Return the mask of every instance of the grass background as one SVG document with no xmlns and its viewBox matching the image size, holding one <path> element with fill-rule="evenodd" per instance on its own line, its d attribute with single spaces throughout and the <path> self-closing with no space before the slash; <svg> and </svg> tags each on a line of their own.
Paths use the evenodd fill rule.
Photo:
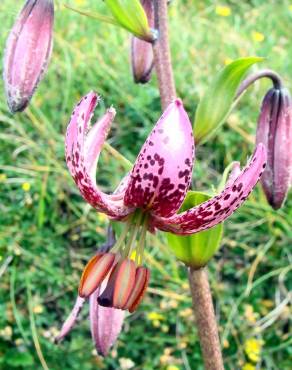
<svg viewBox="0 0 292 370">
<path fill-rule="evenodd" d="M 83 318 L 67 340 L 58 346 L 53 343 L 53 339 L 74 302 L 80 274 L 85 263 L 104 240 L 107 220 L 85 204 L 68 174 L 64 159 L 64 132 L 74 104 L 92 88 L 104 97 L 97 114 L 112 104 L 118 112 L 108 143 L 132 161 L 160 114 L 160 104 L 155 75 L 148 86 L 133 85 L 129 63 L 129 38 L 126 32 L 81 16 L 61 7 L 63 1 L 56 1 L 55 43 L 53 55 L 48 74 L 40 86 L 30 106 L 24 113 L 13 116 L 8 113 L 1 81 L 0 116 L 0 276 L 0 369 L 42 369 L 39 358 L 41 351 L 50 369 L 169 369 L 203 369 L 197 335 L 190 309 L 191 300 L 188 290 L 186 271 L 169 252 L 162 236 L 159 242 L 149 239 L 147 250 L 147 263 L 152 272 L 150 288 L 146 298 L 137 312 L 126 319 L 124 330 L 109 357 L 104 360 L 96 356 L 90 337 L 87 307 L 82 314 Z M 242 208 L 226 222 L 222 247 L 209 266 L 211 283 L 227 369 L 241 369 L 248 364 L 258 369 L 289 369 L 292 350 L 289 334 L 289 315 L 288 298 L 291 252 L 292 200 L 290 196 L 284 208 L 276 213 L 268 206 L 259 185 Z M 267 57 L 260 67 L 268 67 L 280 73 L 288 87 L 292 88 L 292 10 L 289 1 L 264 0 L 219 2 L 213 1 L 175 0 L 170 9 L 171 44 L 175 77 L 179 95 L 192 119 L 200 96 L 219 69 L 231 59 L 252 55 Z M 197 150 L 197 160 L 193 178 L 194 189 L 205 190 L 218 183 L 224 167 L 234 159 L 244 163 L 253 150 L 255 129 L 261 100 L 270 82 L 262 81 L 250 89 L 214 139 Z M 112 191 L 125 172 L 122 161 L 104 150 L 98 175 L 104 190 Z M 0 51 L 4 50 L 5 40 L 23 1 L 2 0 L 0 6 Z M 102 10 L 104 5 L 97 2 L 68 0 L 69 5 Z M 254 338 L 257 347 L 263 341 L 258 361 L 254 361 L 247 345 Z M 216 5 L 227 5 L 232 12 L 225 18 L 216 13 Z"/>
</svg>

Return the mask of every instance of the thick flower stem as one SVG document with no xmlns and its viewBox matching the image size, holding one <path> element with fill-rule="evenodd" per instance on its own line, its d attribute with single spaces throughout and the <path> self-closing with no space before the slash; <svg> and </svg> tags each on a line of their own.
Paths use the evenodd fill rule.
<svg viewBox="0 0 292 370">
<path fill-rule="evenodd" d="M 223 362 L 217 326 L 210 288 L 208 280 L 208 276 L 206 268 L 202 268 L 198 269 L 190 268 L 189 273 L 189 279 L 193 304 L 193 308 L 195 316 L 203 358 L 206 370 L 224 370 Z"/>
<path fill-rule="evenodd" d="M 167 0 L 154 0 L 155 27 L 159 32 L 158 40 L 153 44 L 154 60 L 158 81 L 161 100 L 162 109 L 165 110 L 168 105 L 176 98 L 176 92 L 171 61 L 171 57 L 169 43 L 168 27 Z"/>
</svg>

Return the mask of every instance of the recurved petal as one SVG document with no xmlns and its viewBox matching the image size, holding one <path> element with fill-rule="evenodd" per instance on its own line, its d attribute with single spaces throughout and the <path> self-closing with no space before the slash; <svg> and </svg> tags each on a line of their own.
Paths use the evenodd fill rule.
<svg viewBox="0 0 292 370">
<path fill-rule="evenodd" d="M 7 40 L 4 61 L 4 78 L 7 101 L 11 112 L 15 112 L 24 110 L 28 104 L 38 84 L 42 78 L 47 68 L 51 53 L 53 41 L 52 39 L 54 16 L 54 6 L 52 0 L 27 0 L 11 31 Z"/>
<path fill-rule="evenodd" d="M 113 345 L 117 339 L 118 336 L 121 331 L 124 320 L 125 315 L 125 311 L 109 307 L 104 307 L 99 305 L 97 301 L 100 292 L 103 288 L 102 286 L 101 289 L 98 289 L 91 295 L 89 300 L 90 304 L 90 318 L 91 334 L 97 350 L 102 356 L 106 356 Z"/>
<path fill-rule="evenodd" d="M 58 342 L 64 339 L 65 336 L 71 331 L 77 320 L 83 306 L 85 302 L 85 299 L 79 296 L 78 296 L 74 306 L 71 312 L 66 320 L 63 325 L 59 334 L 56 338 L 57 343 Z"/>
<path fill-rule="evenodd" d="M 174 214 L 180 207 L 190 184 L 194 157 L 194 141 L 192 131 L 192 126 L 180 100 L 178 99 L 170 104 L 157 123 L 143 146 L 138 156 L 131 174 L 131 178 L 125 196 L 125 205 L 139 207 L 149 210 L 154 214 L 159 216 L 168 217 Z"/>
<path fill-rule="evenodd" d="M 256 149 L 252 157 L 247 165 L 241 172 L 237 178 L 230 184 L 218 195 L 203 203 L 180 214 L 175 215 L 170 218 L 162 218 L 154 217 L 153 226 L 165 231 L 169 231 L 173 233 L 183 235 L 192 234 L 212 227 L 223 221 L 231 215 L 246 199 L 260 178 L 266 165 L 266 150 L 263 144 L 259 144 Z"/>
<path fill-rule="evenodd" d="M 102 192 L 96 184 L 96 168 L 100 152 L 109 130 L 111 124 L 115 116 L 115 110 L 111 107 L 100 120 L 91 128 L 89 127 L 91 119 L 99 98 L 96 93 L 91 92 L 82 98 L 75 108 L 68 126 L 66 136 L 66 159 L 68 168 L 84 199 L 92 206 L 99 211 L 105 213 L 109 216 L 116 219 L 120 219 L 126 216 L 131 210 L 124 206 L 123 197 L 117 194 L 113 195 L 108 195 Z"/>
</svg>

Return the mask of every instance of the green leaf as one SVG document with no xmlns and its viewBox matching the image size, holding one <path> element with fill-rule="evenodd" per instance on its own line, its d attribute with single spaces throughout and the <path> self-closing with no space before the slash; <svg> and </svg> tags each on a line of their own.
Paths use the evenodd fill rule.
<svg viewBox="0 0 292 370">
<path fill-rule="evenodd" d="M 237 89 L 245 76 L 249 68 L 254 64 L 262 61 L 265 58 L 255 57 L 248 57 L 244 58 L 241 58 L 234 61 L 222 69 L 210 86 L 201 100 L 198 106 L 195 118 L 194 127 L 195 142 L 200 142 L 209 138 L 220 126 L 225 120 L 232 108 Z"/>
<path fill-rule="evenodd" d="M 139 0 L 105 0 L 105 2 L 112 15 L 112 16 L 104 15 L 93 11 L 87 10 L 80 10 L 67 5 L 65 7 L 73 11 L 78 13 L 105 23 L 106 23 L 121 27 L 125 29 L 130 32 L 137 37 L 149 42 L 153 42 L 157 37 L 155 31 L 150 29 L 145 11 Z"/>
<path fill-rule="evenodd" d="M 105 23 L 111 24 L 116 26 L 120 26 L 114 18 L 103 15 L 96 12 L 91 11 L 81 10 L 77 9 L 65 4 L 64 6 L 68 9 L 85 16 L 98 20 Z"/>
<path fill-rule="evenodd" d="M 136 36 L 146 41 L 153 41 L 154 37 L 150 29 L 145 11 L 139 0 L 105 0 L 106 4 L 110 10 L 114 18 L 119 25 L 132 33 Z"/>
<path fill-rule="evenodd" d="M 171 249 L 179 260 L 190 266 L 197 268 L 205 266 L 215 253 L 219 247 L 221 242 L 223 230 L 223 225 L 222 223 L 208 230 L 202 231 L 192 235 L 183 236 L 167 233 L 168 242 Z M 184 211 L 200 204 L 211 198 L 211 196 L 205 193 L 192 191 L 189 191 L 182 206 L 180 211 Z"/>
</svg>

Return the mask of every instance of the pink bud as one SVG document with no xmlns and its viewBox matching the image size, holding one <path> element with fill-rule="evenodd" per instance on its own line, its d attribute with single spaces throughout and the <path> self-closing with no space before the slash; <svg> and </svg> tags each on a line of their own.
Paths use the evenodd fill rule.
<svg viewBox="0 0 292 370">
<path fill-rule="evenodd" d="M 5 87 L 8 105 L 12 113 L 25 110 L 38 84 L 42 78 L 47 68 L 51 53 L 52 47 L 52 39 L 54 16 L 54 7 L 53 0 L 27 0 L 16 21 L 11 31 L 7 40 L 4 61 L 4 77 Z"/>
<path fill-rule="evenodd" d="M 257 133 L 257 143 L 261 142 L 266 146 L 267 152 L 267 165 L 261 179 L 262 185 L 268 201 L 271 206 L 275 209 L 280 208 L 283 204 L 289 189 L 292 175 L 292 101 L 289 92 L 286 88 L 272 88 L 267 93 L 263 101 L 261 111 L 258 122 Z"/>
<path fill-rule="evenodd" d="M 137 38 L 138 37 L 132 37 L 131 44 L 131 60 L 133 76 L 136 83 L 146 83 L 150 80 L 153 67 L 154 63 L 153 56 L 152 44 Z M 142 0 L 141 3 L 144 8 L 145 12 L 147 16 L 149 25 L 152 27 L 154 26 L 154 15 L 153 0 Z"/>
</svg>

